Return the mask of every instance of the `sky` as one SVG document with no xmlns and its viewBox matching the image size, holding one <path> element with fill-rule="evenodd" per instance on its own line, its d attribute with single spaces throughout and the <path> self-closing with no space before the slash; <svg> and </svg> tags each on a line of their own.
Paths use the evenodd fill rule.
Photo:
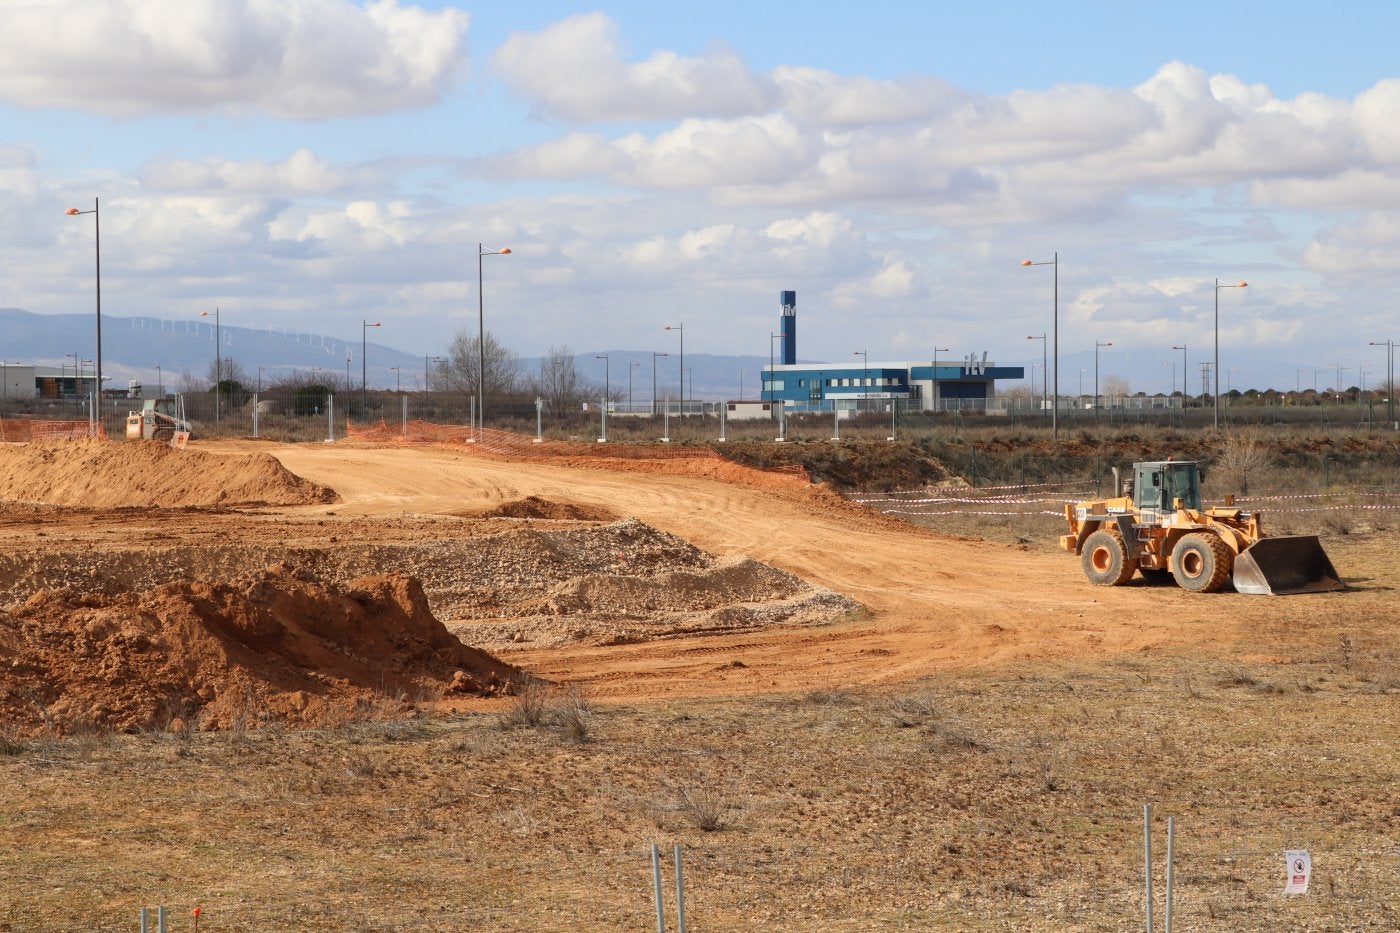
<svg viewBox="0 0 1400 933">
<path fill-rule="evenodd" d="M 1393 50 L 1400 4 L 1257 2 L 902 3 L 510 4 L 328 0 L 0 0 L 0 272 L 0 306 L 47 314 L 90 310 L 94 291 L 94 217 L 64 213 L 99 203 L 103 315 L 190 319 L 216 306 L 229 326 L 280 326 L 358 341 L 365 321 L 381 322 L 376 341 L 415 354 L 442 354 L 457 333 L 483 326 L 518 355 L 650 350 L 693 353 L 767 355 L 783 289 L 798 292 L 799 357 L 810 360 L 916 360 L 973 353 L 1038 372 L 1043 333 L 1065 360 L 1101 349 L 1102 367 L 1137 390 L 1162 391 L 1220 351 L 1223 384 L 1260 387 L 1298 369 L 1298 383 L 1375 384 L 1385 377 L 1386 352 L 1367 343 L 1400 338 L 1400 68 Z M 1073 392 L 1077 369 L 1060 364 L 1061 389 Z"/>
</svg>

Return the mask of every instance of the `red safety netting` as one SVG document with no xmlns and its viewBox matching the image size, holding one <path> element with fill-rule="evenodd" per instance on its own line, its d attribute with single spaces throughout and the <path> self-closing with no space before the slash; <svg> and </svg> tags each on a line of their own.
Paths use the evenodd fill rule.
<svg viewBox="0 0 1400 933">
<path fill-rule="evenodd" d="M 0 442 L 27 442 L 35 440 L 64 439 L 85 439 L 92 436 L 93 424 L 87 420 L 66 420 L 0 419 Z M 98 437 L 106 438 L 105 427 L 99 422 L 96 427 Z"/>
</svg>

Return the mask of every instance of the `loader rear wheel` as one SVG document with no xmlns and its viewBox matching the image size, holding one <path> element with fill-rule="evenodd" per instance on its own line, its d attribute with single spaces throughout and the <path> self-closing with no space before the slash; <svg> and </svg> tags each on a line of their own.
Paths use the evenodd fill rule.
<svg viewBox="0 0 1400 933">
<path fill-rule="evenodd" d="M 1215 534 L 1189 534 L 1181 538 L 1172 551 L 1171 568 L 1175 580 L 1181 588 L 1194 592 L 1215 592 L 1221 590 L 1230 578 L 1233 560 L 1233 554 L 1228 545 Z"/>
<path fill-rule="evenodd" d="M 1118 535 L 1104 530 L 1094 531 L 1086 540 L 1081 551 L 1081 562 L 1086 576 L 1093 584 L 1114 586 L 1126 584 L 1132 577 L 1137 568 L 1137 562 L 1127 558 L 1123 542 Z"/>
</svg>

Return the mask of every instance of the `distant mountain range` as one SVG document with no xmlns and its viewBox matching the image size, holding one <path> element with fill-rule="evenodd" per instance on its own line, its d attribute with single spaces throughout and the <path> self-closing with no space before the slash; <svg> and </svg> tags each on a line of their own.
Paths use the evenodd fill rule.
<svg viewBox="0 0 1400 933">
<path fill-rule="evenodd" d="M 103 314 L 103 365 L 108 387 L 124 386 L 130 378 L 154 385 L 157 375 L 168 386 L 178 385 L 182 372 L 207 381 L 214 365 L 214 320 L 171 320 L 152 317 L 120 317 Z M 331 372 L 345 378 L 358 386 L 362 369 L 360 343 L 277 327 L 251 328 L 222 323 L 219 329 L 223 357 L 234 359 L 253 382 L 261 368 L 264 381 L 273 383 L 293 373 Z M 1164 393 L 1183 387 L 1183 368 L 1189 369 L 1189 393 L 1202 393 L 1201 363 L 1212 358 L 1213 347 L 1205 343 L 1186 352 L 1118 348 L 1102 351 L 1096 361 L 1093 349 L 1074 352 L 1062 340 L 1059 364 L 1061 394 L 1091 393 L 1096 362 L 1101 379 L 1112 375 L 1127 380 L 1132 392 Z M 42 315 L 11 308 L 0 310 L 0 360 L 57 367 L 92 358 L 96 344 L 93 314 Z M 626 394 L 630 376 L 633 396 L 639 403 L 651 399 L 654 373 L 657 395 L 675 397 L 678 391 L 679 354 L 655 358 L 651 350 L 598 349 L 574 354 L 579 376 L 602 387 L 606 379 L 615 392 Z M 1267 350 L 1222 348 L 1220 389 L 1332 389 L 1338 381 L 1337 364 L 1326 361 L 1293 362 Z M 769 361 L 766 356 L 729 356 L 699 353 L 685 355 L 687 397 L 707 400 L 758 399 L 762 369 Z M 370 341 L 366 376 L 372 388 L 422 389 L 429 359 Z M 1361 385 L 1364 366 L 1366 387 L 1377 388 L 1385 381 L 1385 348 L 1358 346 L 1354 359 L 1340 361 L 1341 388 Z M 1025 367 L 1025 381 L 997 384 L 1001 392 L 1018 385 L 1040 389 L 1042 355 L 995 358 L 997 365 Z M 537 372 L 541 359 L 523 356 L 518 362 L 522 375 Z M 872 352 L 871 359 L 898 360 L 908 357 Z"/>
</svg>

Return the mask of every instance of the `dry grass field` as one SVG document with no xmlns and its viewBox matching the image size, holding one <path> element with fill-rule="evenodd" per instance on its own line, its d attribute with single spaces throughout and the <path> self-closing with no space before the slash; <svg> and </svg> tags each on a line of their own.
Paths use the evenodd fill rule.
<svg viewBox="0 0 1400 933">
<path fill-rule="evenodd" d="M 121 593 L 110 569 L 173 561 L 200 578 L 237 578 L 268 550 L 286 546 L 333 583 L 335 562 L 458 542 L 463 566 L 492 563 L 486 541 L 526 539 L 581 567 L 546 591 L 422 563 L 432 611 L 467 643 L 478 626 L 500 660 L 545 680 L 493 698 L 347 681 L 338 715 L 290 727 L 270 687 L 212 730 L 191 713 L 116 732 L 78 718 L 28 730 L 0 729 L 0 931 L 131 930 L 141 905 L 170 905 L 174 928 L 213 931 L 655 930 L 650 845 L 661 845 L 668 929 L 676 929 L 672 847 L 683 847 L 687 930 L 1124 930 L 1144 925 L 1143 804 L 1152 805 L 1157 924 L 1162 922 L 1167 816 L 1175 817 L 1174 928 L 1181 930 L 1397 930 L 1393 891 L 1400 874 L 1400 669 L 1395 526 L 1387 512 L 1285 512 L 1291 530 L 1319 533 L 1348 590 L 1285 598 L 1187 594 L 1170 587 L 1093 588 L 1043 533 L 1059 531 L 1043 504 L 913 517 L 919 528 L 787 477 L 605 463 L 526 463 L 451 451 L 217 442 L 204 448 L 212 458 L 271 453 L 293 476 L 318 485 L 302 504 L 95 511 L 70 505 L 6 507 L 0 538 L 12 552 L 27 541 L 45 564 L 75 560 L 66 605 L 115 626 L 95 592 Z M 741 555 L 852 600 L 860 607 L 819 617 L 760 612 L 765 594 L 715 596 L 733 584 L 723 570 Z M 638 610 L 639 581 L 710 565 L 719 568 L 685 605 Z M 690 543 L 717 562 L 651 535 L 573 553 L 567 543 L 608 528 L 614 515 Z M 597 519 L 478 517 L 531 495 Z M 1308 895 L 1283 897 L 1283 851 L 1309 849 L 1316 873 Z M 13 593 L 2 620 L 24 618 L 54 590 Z M 576 638 L 538 638 L 544 612 L 563 612 Z M 5 570 L 10 587 L 41 585 L 34 563 Z M 0 677 L 19 673 L 15 643 L 0 640 Z M 643 635 L 596 637 L 644 616 L 656 624 Z M 489 605 L 469 597 L 493 588 L 510 594 Z M 651 555 L 655 568 L 632 567 L 636 552 Z"/>
</svg>

